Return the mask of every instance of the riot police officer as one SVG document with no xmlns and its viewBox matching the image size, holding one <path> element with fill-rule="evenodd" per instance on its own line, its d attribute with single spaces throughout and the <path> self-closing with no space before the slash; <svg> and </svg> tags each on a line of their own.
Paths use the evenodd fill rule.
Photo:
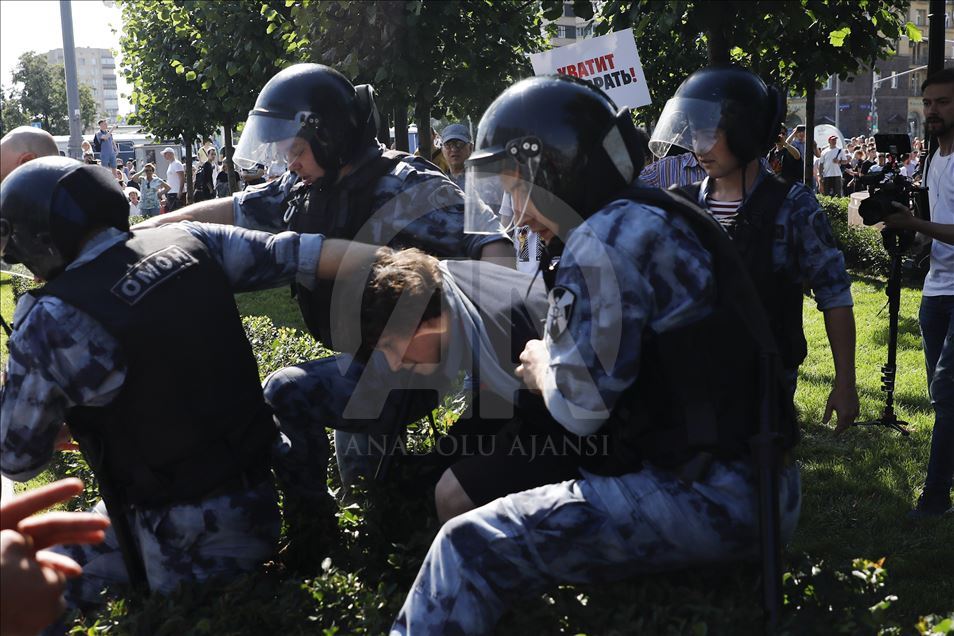
<svg viewBox="0 0 954 636">
<path fill-rule="evenodd" d="M 234 303 L 233 292 L 314 279 L 324 239 L 287 233 L 278 236 L 223 226 L 187 223 L 129 232 L 127 200 L 108 171 L 65 158 L 46 156 L 15 169 L 0 186 L 3 261 L 23 264 L 46 284 L 20 298 L 9 343 L 8 379 L 0 392 L 0 465 L 5 476 L 22 482 L 36 476 L 50 460 L 58 440 L 71 432 L 97 476 L 105 501 L 96 510 L 111 517 L 113 527 L 102 546 L 69 546 L 62 550 L 85 568 L 85 575 L 67 593 L 72 605 L 100 603 L 102 588 L 129 581 L 166 594 L 182 582 L 251 570 L 274 553 L 279 533 L 279 514 L 268 462 L 277 431 L 261 389 L 257 366 Z"/>
<path fill-rule="evenodd" d="M 627 110 L 618 111 L 602 90 L 570 77 L 538 77 L 522 81 L 499 96 L 481 119 L 467 180 L 468 212 L 480 217 L 494 209 L 485 199 L 499 191 L 512 197 L 514 214 L 552 244 L 562 236 L 563 252 L 547 264 L 550 304 L 544 340 L 529 341 L 517 370 L 527 387 L 540 392 L 551 415 L 574 435 L 605 431 L 613 441 L 606 461 L 581 478 L 510 495 L 454 518 L 440 530 L 390 633 L 488 633 L 515 595 L 536 592 L 559 580 L 581 583 L 749 556 L 758 535 L 753 468 L 745 459 L 757 425 L 759 374 L 755 360 L 774 351 L 767 322 L 734 249 L 720 228 L 703 212 L 665 192 L 632 184 L 645 157 Z M 797 468 L 790 466 L 781 473 L 781 534 L 790 538 L 797 520 L 800 498 Z M 786 446 L 796 441 L 791 401 L 765 404 L 780 417 Z"/>
<path fill-rule="evenodd" d="M 837 431 L 842 431 L 852 424 L 859 410 L 855 378 L 855 332 L 850 284 L 841 251 L 836 247 L 828 218 L 813 195 L 803 184 L 788 182 L 772 174 L 762 158 L 773 143 L 779 126 L 771 127 L 785 115 L 784 97 L 773 87 L 767 86 L 757 75 L 733 65 L 704 68 L 689 76 L 666 104 L 649 144 L 654 153 L 664 157 L 672 145 L 692 148 L 708 176 L 700 183 L 678 189 L 680 193 L 710 212 L 729 233 L 742 256 L 767 311 L 780 352 L 789 391 L 794 395 L 798 368 L 808 352 L 802 326 L 802 307 L 805 290 L 810 289 L 824 318 L 835 369 L 834 385 L 827 401 L 824 423 L 837 411 Z"/>
<path fill-rule="evenodd" d="M 237 193 L 230 199 L 204 202 L 149 222 L 156 224 L 185 219 L 204 220 L 276 232 L 288 229 L 394 247 L 416 247 L 439 257 L 502 258 L 512 262 L 512 245 L 496 226 L 488 226 L 480 236 L 463 233 L 463 193 L 439 169 L 420 157 L 387 150 L 375 139 L 378 118 L 370 85 L 354 86 L 336 70 L 317 64 L 298 64 L 278 72 L 263 88 L 247 121 L 234 155 L 237 165 L 284 163 L 289 168 L 281 179 Z M 324 426 L 366 430 L 367 421 L 342 416 L 349 406 L 362 402 L 360 397 L 352 399 L 365 367 L 347 356 L 314 361 L 275 372 L 266 382 L 266 398 L 274 409 L 285 441 L 278 451 L 277 468 L 286 487 L 304 498 L 319 499 L 325 497 L 328 447 Z M 331 283 L 310 290 L 297 285 L 297 299 L 309 330 L 327 346 L 335 347 L 333 322 L 354 319 L 345 307 L 333 305 Z M 419 416 L 433 408 L 430 397 L 408 410 L 408 393 L 399 393 L 378 408 L 388 413 L 398 411 Z M 338 462 L 346 482 L 368 469 L 368 464 L 339 453 Z M 338 431 L 336 447 L 367 447 Z"/>
</svg>

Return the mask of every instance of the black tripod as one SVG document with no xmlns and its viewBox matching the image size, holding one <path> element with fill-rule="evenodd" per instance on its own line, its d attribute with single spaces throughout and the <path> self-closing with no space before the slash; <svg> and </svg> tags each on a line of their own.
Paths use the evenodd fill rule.
<svg viewBox="0 0 954 636">
<path fill-rule="evenodd" d="M 882 368 L 882 390 L 886 394 L 885 405 L 882 415 L 879 419 L 863 422 L 855 422 L 859 426 L 884 426 L 895 430 L 905 436 L 911 435 L 905 427 L 909 424 L 898 419 L 894 410 L 894 398 L 898 328 L 901 290 L 902 258 L 907 248 L 913 240 L 913 236 L 895 231 L 884 229 L 882 233 L 882 240 L 891 257 L 891 269 L 886 291 L 889 313 L 889 334 L 887 362 Z"/>
</svg>

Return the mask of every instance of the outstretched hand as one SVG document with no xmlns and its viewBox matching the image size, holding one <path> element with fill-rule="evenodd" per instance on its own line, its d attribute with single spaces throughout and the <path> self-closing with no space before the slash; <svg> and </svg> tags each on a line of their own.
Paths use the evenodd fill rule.
<svg viewBox="0 0 954 636">
<path fill-rule="evenodd" d="M 83 571 L 80 565 L 64 555 L 41 549 L 52 545 L 66 543 L 97 543 L 103 540 L 110 520 L 99 515 L 84 513 L 52 512 L 35 516 L 30 516 L 48 507 L 72 498 L 82 492 L 84 484 L 78 479 L 64 479 L 0 503 L 0 607 L 0 634 L 35 634 L 59 617 L 65 609 L 63 594 L 66 578 L 79 576 Z"/>
<path fill-rule="evenodd" d="M 39 550 L 56 544 L 97 543 L 103 541 L 105 529 L 109 526 L 109 519 L 98 514 L 86 513 L 52 512 L 32 517 L 33 514 L 61 502 L 71 499 L 83 491 L 83 483 L 78 479 L 73 478 L 61 480 L 25 493 L 8 502 L 0 503 L 0 530 L 15 530 L 31 538 L 34 549 Z"/>
</svg>

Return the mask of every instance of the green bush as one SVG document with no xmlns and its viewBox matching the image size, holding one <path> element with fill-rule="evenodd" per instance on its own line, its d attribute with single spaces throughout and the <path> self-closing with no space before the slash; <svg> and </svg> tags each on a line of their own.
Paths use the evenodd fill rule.
<svg viewBox="0 0 954 636">
<path fill-rule="evenodd" d="M 819 196 L 818 201 L 830 220 L 837 245 L 844 254 L 847 267 L 868 275 L 888 276 L 890 269 L 890 257 L 885 249 L 881 240 L 880 232 L 874 228 L 849 224 L 847 215 L 849 199 L 845 197 L 840 198 Z"/>
<path fill-rule="evenodd" d="M 277 328 L 269 317 L 262 316 L 249 316 L 243 318 L 243 325 L 257 361 L 260 375 L 263 379 L 269 374 L 280 368 L 297 364 L 311 360 L 328 356 L 333 353 L 310 336 L 286 327 Z"/>
</svg>

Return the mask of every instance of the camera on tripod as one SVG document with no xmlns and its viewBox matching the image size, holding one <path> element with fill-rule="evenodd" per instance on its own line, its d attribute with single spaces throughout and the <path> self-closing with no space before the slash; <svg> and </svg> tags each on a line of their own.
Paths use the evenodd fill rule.
<svg viewBox="0 0 954 636">
<path fill-rule="evenodd" d="M 885 217 L 898 211 L 891 205 L 896 202 L 911 209 L 915 215 L 924 218 L 922 207 L 927 205 L 926 190 L 915 184 L 899 172 L 903 161 L 903 157 L 911 153 L 910 138 L 905 134 L 876 134 L 875 139 L 877 151 L 892 156 L 894 160 L 891 167 L 880 172 L 870 173 L 859 178 L 866 187 L 870 196 L 859 205 L 859 213 L 865 225 L 872 226 L 883 221 Z"/>
</svg>

